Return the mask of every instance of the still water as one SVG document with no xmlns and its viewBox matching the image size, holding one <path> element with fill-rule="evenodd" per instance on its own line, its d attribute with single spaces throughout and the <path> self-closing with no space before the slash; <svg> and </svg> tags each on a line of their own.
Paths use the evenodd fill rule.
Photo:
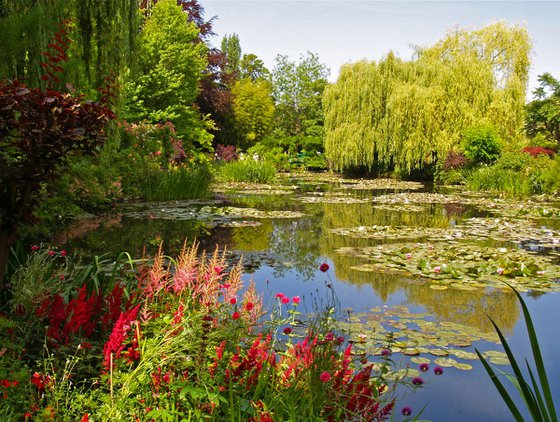
<svg viewBox="0 0 560 422">
<path fill-rule="evenodd" d="M 243 259 L 246 280 L 252 278 L 266 299 L 276 292 L 302 297 L 302 304 L 309 310 L 334 293 L 339 302 L 341 319 L 347 320 L 358 349 L 374 353 L 377 342 L 390 331 L 396 333 L 393 359 L 402 366 L 418 367 L 417 358 L 430 359 L 430 365 L 454 361 L 457 365 L 444 367 L 444 375 L 425 374 L 426 386 L 414 392 L 403 389 L 397 407 L 410 406 L 416 411 L 427 405 L 421 418 L 436 421 L 508 421 L 512 419 L 479 361 L 471 358 L 475 348 L 495 354 L 495 368 L 508 372 L 487 314 L 497 322 L 519 356 L 531 356 L 523 319 L 515 296 L 501 285 L 500 277 L 513 282 L 523 293 L 533 317 L 556 402 L 560 404 L 560 339 L 558 327 L 560 316 L 560 204 L 552 202 L 524 202 L 458 192 L 434 193 L 430 187 L 419 184 L 384 181 L 343 180 L 329 175 L 284 176 L 279 186 L 233 185 L 218 188 L 209 200 L 123 205 L 114 215 L 90 221 L 88 230 L 69 227 L 67 246 L 89 255 L 127 251 L 133 256 L 154 252 L 162 240 L 167 253 L 173 257 L 186 239 L 199 241 L 202 248 L 211 251 L 218 245 L 225 247 L 232 262 Z M 331 269 L 323 274 L 318 267 L 326 261 Z M 521 265 L 523 273 L 515 273 Z"/>
</svg>

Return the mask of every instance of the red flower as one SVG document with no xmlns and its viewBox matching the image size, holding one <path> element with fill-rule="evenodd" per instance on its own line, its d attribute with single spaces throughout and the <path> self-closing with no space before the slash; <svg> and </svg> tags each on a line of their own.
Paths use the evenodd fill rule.
<svg viewBox="0 0 560 422">
<path fill-rule="evenodd" d="M 276 299 L 282 299 L 284 296 L 284 294 L 282 293 L 277 293 L 275 296 Z"/>
<path fill-rule="evenodd" d="M 239 319 L 240 317 L 240 313 L 236 311 L 232 314 L 232 319 L 235 320 Z"/>
<path fill-rule="evenodd" d="M 288 327 L 286 327 L 283 329 L 283 333 L 287 335 L 293 334 L 291 333 L 293 332 L 292 328 Z"/>
<path fill-rule="evenodd" d="M 300 298 L 299 296 L 295 296 L 292 298 L 292 302 L 297 305 L 298 304 L 300 303 Z"/>
<path fill-rule="evenodd" d="M 33 252 L 35 252 L 39 250 L 41 248 L 37 245 L 32 245 L 31 250 Z"/>
<path fill-rule="evenodd" d="M 235 305 L 237 303 L 237 299 L 233 297 L 232 297 L 229 302 L 231 303 L 229 304 Z"/>
<path fill-rule="evenodd" d="M 254 307 L 254 304 L 251 302 L 247 302 L 246 307 L 247 311 L 251 311 Z"/>
<path fill-rule="evenodd" d="M 53 250 L 49 250 L 48 252 L 48 256 L 52 256 L 51 257 L 55 255 L 56 252 Z"/>
<path fill-rule="evenodd" d="M 283 296 L 281 299 L 282 303 L 285 304 L 289 304 L 290 300 L 290 298 L 286 296 Z"/>
<path fill-rule="evenodd" d="M 65 257 L 66 257 L 67 253 L 67 251 L 63 249 L 63 250 L 60 251 L 60 256 Z"/>
<path fill-rule="evenodd" d="M 83 415 L 81 419 L 81 422 L 89 422 L 89 416 L 87 413 Z"/>
<path fill-rule="evenodd" d="M 323 383 L 327 383 L 331 379 L 331 375 L 327 372 L 325 370 L 320 376 L 320 378 Z"/>
<path fill-rule="evenodd" d="M 329 269 L 330 268 L 328 264 L 326 262 L 322 264 L 321 264 L 319 268 L 320 271 L 323 272 L 327 272 Z"/>
</svg>

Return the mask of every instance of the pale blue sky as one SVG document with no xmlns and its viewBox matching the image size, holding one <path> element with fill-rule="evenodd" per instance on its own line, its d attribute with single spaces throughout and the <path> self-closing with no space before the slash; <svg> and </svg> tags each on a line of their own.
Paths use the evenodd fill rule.
<svg viewBox="0 0 560 422">
<path fill-rule="evenodd" d="M 526 1 L 522 2 L 452 1 L 339 1 L 201 0 L 200 4 L 205 8 L 207 18 L 216 15 L 214 30 L 218 35 L 212 40 L 218 47 L 224 34 L 238 33 L 243 53 L 255 53 L 271 70 L 276 54 L 286 54 L 295 59 L 308 50 L 318 54 L 321 61 L 331 69 L 331 80 L 335 80 L 341 64 L 362 59 L 378 60 L 390 50 L 395 51 L 400 58 L 409 59 L 412 53 L 411 45 L 429 46 L 445 35 L 447 31 L 455 26 L 475 28 L 501 20 L 513 23 L 525 23 L 533 42 L 532 65 L 529 84 L 531 91 L 537 84 L 537 75 L 547 71 L 560 79 L 560 2 Z"/>
</svg>

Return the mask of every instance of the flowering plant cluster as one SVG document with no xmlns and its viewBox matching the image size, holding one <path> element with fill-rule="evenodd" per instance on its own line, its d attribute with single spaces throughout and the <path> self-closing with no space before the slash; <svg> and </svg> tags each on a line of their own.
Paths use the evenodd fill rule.
<svg viewBox="0 0 560 422">
<path fill-rule="evenodd" d="M 29 366 L 26 390 L 30 396 L 20 414 L 29 419 L 46 415 L 58 420 L 149 420 L 190 418 L 194 419 L 267 421 L 296 420 L 359 420 L 379 421 L 389 419 L 395 405 L 395 384 L 389 381 L 392 361 L 383 353 L 376 362 L 370 362 L 362 355 L 356 356 L 344 335 L 322 321 L 309 320 L 302 327 L 299 296 L 290 297 L 280 292 L 272 296 L 273 312 L 268 312 L 252 281 L 244 287 L 240 265 L 229 267 L 224 254 L 217 249 L 212 255 L 200 254 L 195 245 L 184 249 L 176 259 L 165 257 L 160 249 L 151 264 L 137 269 L 135 288 L 116 282 L 107 292 L 91 291 L 84 285 L 66 298 L 57 293 L 43 298 L 29 316 L 44 323 L 50 358 L 37 367 Z M 2 392 L 21 384 L 21 377 L 17 383 L 8 377 L 0 386 Z M 75 356 L 57 360 L 56 355 L 73 346 L 77 352 Z M 411 382 L 417 387 L 424 383 L 419 377 Z M 328 264 L 323 264 L 323 271 L 328 271 Z"/>
<path fill-rule="evenodd" d="M 537 146 L 529 146 L 522 149 L 522 152 L 529 154 L 534 157 L 536 157 L 540 155 L 545 155 L 551 157 L 553 156 L 555 152 L 551 149 L 543 147 Z"/>
</svg>

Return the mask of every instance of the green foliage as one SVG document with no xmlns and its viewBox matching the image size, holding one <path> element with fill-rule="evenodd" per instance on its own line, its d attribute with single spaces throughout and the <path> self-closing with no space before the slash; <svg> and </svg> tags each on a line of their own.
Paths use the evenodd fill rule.
<svg viewBox="0 0 560 422">
<path fill-rule="evenodd" d="M 526 123 L 525 128 L 529 136 L 533 139 L 540 137 L 542 138 L 538 144 L 542 146 L 547 146 L 546 141 L 554 143 L 557 148 L 560 141 L 560 81 L 556 79 L 549 73 L 545 73 L 539 76 L 540 87 L 534 90 L 535 100 L 526 105 Z"/>
<path fill-rule="evenodd" d="M 522 308 L 532 352 L 535 370 L 530 367 L 529 362 L 525 359 L 528 373 L 528 377 L 522 373 L 521 369 L 507 341 L 496 323 L 490 319 L 501 341 L 513 371 L 512 375 L 504 374 L 515 387 L 522 399 L 534 422 L 557 422 L 558 418 L 553 397 L 553 392 L 549 383 L 534 326 L 528 309 L 521 295 L 512 287 L 512 289 L 518 298 Z M 475 349 L 478 356 L 491 379 L 514 418 L 518 422 L 525 421 L 512 397 L 505 388 L 495 372 L 481 353 Z"/>
<path fill-rule="evenodd" d="M 467 187 L 473 190 L 485 190 L 501 192 L 511 195 L 521 195 L 525 196 L 544 193 L 552 194 L 559 191 L 560 185 L 558 181 L 558 171 L 560 167 L 558 158 L 553 160 L 545 156 L 532 157 L 528 154 L 520 153 L 511 153 L 503 156 L 492 166 L 484 166 L 466 173 Z"/>
<path fill-rule="evenodd" d="M 326 141 L 326 155 L 335 171 L 362 167 L 371 170 L 396 170 L 407 173 L 429 166 L 435 161 L 444 160 L 450 150 L 458 150 L 464 130 L 487 121 L 492 123 L 498 135 L 514 150 L 521 146 L 520 129 L 523 123 L 525 88 L 528 76 L 530 44 L 525 28 L 498 23 L 476 31 L 456 30 L 432 47 L 417 50 L 416 59 L 408 62 L 399 59 L 391 52 L 379 63 L 363 61 L 343 66 L 337 82 L 326 89 L 324 99 Z"/>
<path fill-rule="evenodd" d="M 270 183 L 276 178 L 276 167 L 271 163 L 267 161 L 263 161 L 255 160 L 250 157 L 238 160 L 224 163 L 217 168 L 217 179 L 226 182 L 241 182 L 264 183 Z"/>
<path fill-rule="evenodd" d="M 264 62 L 260 59 L 254 54 L 244 54 L 240 62 L 240 79 L 248 78 L 254 81 L 261 79 L 265 80 L 269 80 L 270 76 L 269 70 L 264 66 Z"/>
<path fill-rule="evenodd" d="M 278 136 L 323 136 L 323 122 L 322 97 L 327 84 L 327 79 L 329 71 L 324 64 L 320 63 L 319 56 L 308 51 L 305 56 L 300 57 L 299 63 L 292 62 L 287 56 L 277 55 L 275 67 L 272 72 L 273 93 L 276 103 L 276 124 L 275 129 Z"/>
<path fill-rule="evenodd" d="M 159 171 L 151 173 L 143 189 L 143 197 L 149 201 L 163 201 L 187 199 L 200 198 L 206 197 L 208 193 L 208 188 L 210 181 L 210 173 L 206 166 L 201 166 L 190 169 L 183 167 L 171 168 L 166 171 Z"/>
<path fill-rule="evenodd" d="M 221 47 L 221 53 L 225 56 L 226 61 L 225 72 L 229 75 L 235 79 L 240 74 L 241 48 L 240 43 L 238 35 L 234 33 L 235 34 L 230 35 L 226 35 L 222 38 Z"/>
<path fill-rule="evenodd" d="M 476 164 L 491 164 L 500 156 L 500 140 L 494 128 L 489 125 L 477 125 L 479 126 L 470 127 L 465 131 L 463 144 L 464 154 L 470 161 Z"/>
<path fill-rule="evenodd" d="M 274 103 L 271 96 L 271 87 L 269 82 L 265 80 L 259 80 L 243 79 L 236 82 L 232 90 L 233 98 L 233 110 L 237 132 L 241 134 L 242 139 L 237 144 L 238 147 L 245 149 L 258 142 L 269 132 L 274 116 Z"/>
<path fill-rule="evenodd" d="M 205 44 L 198 42 L 199 31 L 194 23 L 188 23 L 188 17 L 173 0 L 160 0 L 153 8 L 139 37 L 139 48 L 136 68 L 128 75 L 125 87 L 126 101 L 124 107 L 124 114 L 127 120 L 136 122 L 146 120 L 155 123 L 172 122 L 183 141 L 199 149 L 211 149 L 211 136 L 205 131 L 211 127 L 211 122 L 201 116 L 192 106 L 197 97 L 198 85 L 207 63 L 207 48 Z"/>
<path fill-rule="evenodd" d="M 40 64 L 46 60 L 42 52 L 46 51 L 54 29 L 64 19 L 71 19 L 73 28 L 70 35 L 73 42 L 69 55 L 69 61 L 65 68 L 63 82 L 69 82 L 82 92 L 93 98 L 97 95 L 96 88 L 102 87 L 104 78 L 111 73 L 118 77 L 124 68 L 130 61 L 134 50 L 138 24 L 137 2 L 133 0 L 116 0 L 104 2 L 73 0 L 47 0 L 31 1 L 8 1 L 8 8 L 0 3 L 0 32 L 3 36 L 3 42 L 0 46 L 0 76 L 24 80 L 31 86 L 46 86 L 40 78 L 44 71 Z"/>
</svg>

